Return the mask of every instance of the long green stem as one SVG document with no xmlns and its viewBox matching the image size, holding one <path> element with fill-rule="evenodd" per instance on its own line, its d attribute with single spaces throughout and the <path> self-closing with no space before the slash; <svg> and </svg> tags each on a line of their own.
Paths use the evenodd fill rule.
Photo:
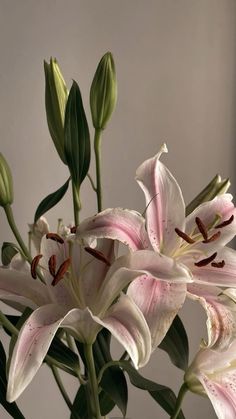
<svg viewBox="0 0 236 419">
<path fill-rule="evenodd" d="M 56 367 L 52 365 L 50 366 L 55 380 L 57 384 L 63 398 L 65 402 L 70 410 L 71 411 L 73 406 L 66 391 Z"/>
<path fill-rule="evenodd" d="M 96 373 L 93 355 L 92 345 L 88 344 L 87 344 L 85 345 L 84 346 L 84 351 L 86 359 L 88 374 L 89 383 L 90 389 L 91 402 L 92 414 L 93 415 L 91 419 L 102 419 L 100 411 L 98 392 L 98 386 Z"/>
<path fill-rule="evenodd" d="M 31 256 L 20 234 L 16 225 L 13 214 L 12 209 L 10 205 L 6 205 L 4 208 L 7 219 L 11 229 L 27 261 L 30 263 L 32 260 Z"/>
<path fill-rule="evenodd" d="M 96 185 L 97 202 L 98 212 L 102 212 L 102 195 L 101 176 L 101 136 L 102 130 L 100 129 L 95 129 L 94 144 L 95 157 L 96 165 L 96 180 L 97 184 Z"/>
<path fill-rule="evenodd" d="M 181 409 L 181 404 L 182 406 L 183 399 L 185 395 L 188 390 L 188 387 L 186 383 L 183 383 L 180 389 L 176 402 L 175 410 L 173 414 L 170 419 L 177 419 Z"/>
</svg>

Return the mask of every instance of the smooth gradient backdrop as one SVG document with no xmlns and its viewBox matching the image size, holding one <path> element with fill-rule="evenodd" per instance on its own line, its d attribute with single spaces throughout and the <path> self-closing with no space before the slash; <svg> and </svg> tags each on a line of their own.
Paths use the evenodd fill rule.
<svg viewBox="0 0 236 419">
<path fill-rule="evenodd" d="M 14 211 L 20 230 L 27 232 L 27 223 L 32 221 L 35 209 L 41 199 L 64 183 L 67 177 L 67 170 L 58 158 L 48 132 L 44 106 L 44 83 L 43 60 L 52 56 L 57 58 L 69 87 L 73 78 L 80 84 L 86 110 L 89 114 L 88 98 L 90 85 L 98 62 L 103 54 L 109 50 L 114 54 L 119 87 L 119 96 L 116 110 L 103 137 L 103 167 L 104 207 L 119 206 L 143 211 L 145 205 L 143 195 L 134 180 L 135 171 L 140 162 L 156 154 L 164 140 L 167 144 L 170 152 L 163 159 L 182 187 L 186 203 L 194 197 L 217 172 L 232 179 L 232 192 L 235 188 L 236 74 L 236 0 L 29 0 L 0 0 L 0 150 L 8 160 L 13 172 L 15 191 Z M 69 419 L 69 413 L 59 393 L 49 370 L 44 365 L 19 400 L 19 405 L 27 419 Z M 172 366 L 166 354 L 160 351 L 153 354 L 150 364 L 141 371 L 145 376 L 162 384 L 167 384 L 177 391 L 181 385 L 182 373 Z M 144 392 L 130 388 L 128 416 L 132 419 L 163 419 L 168 417 L 151 398 Z M 191 358 L 196 351 L 201 339 L 205 334 L 205 316 L 198 304 L 188 303 L 180 313 L 190 336 Z M 187 419 L 216 418 L 209 400 L 188 393 L 182 406 Z M 48 216 L 52 229 L 56 229 L 56 219 L 62 216 L 66 224 L 73 219 L 70 195 Z M 87 181 L 82 190 L 83 207 L 82 216 L 88 216 L 96 212 L 96 200 Z M 13 240 L 1 209 L 0 214 L 0 240 Z M 73 398 L 78 384 L 75 380 L 65 377 L 65 383 Z M 0 419 L 6 419 L 10 416 L 0 407 Z M 111 416 L 122 416 L 116 410 Z"/>
</svg>

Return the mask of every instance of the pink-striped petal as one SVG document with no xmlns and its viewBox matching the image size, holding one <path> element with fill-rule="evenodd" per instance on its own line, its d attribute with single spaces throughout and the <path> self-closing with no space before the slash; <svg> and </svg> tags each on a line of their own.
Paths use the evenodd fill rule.
<svg viewBox="0 0 236 419">
<path fill-rule="evenodd" d="M 176 226 L 183 231 L 185 224 L 185 205 L 181 190 L 176 180 L 166 167 L 159 161 L 160 153 L 153 158 L 147 160 L 137 169 L 136 178 L 145 195 L 146 201 L 146 209 L 147 229 L 150 241 L 154 250 L 159 251 L 167 255 L 171 255 L 174 250 L 179 246 L 181 240 L 175 232 Z"/>
<path fill-rule="evenodd" d="M 223 373 L 218 379 L 219 381 L 209 378 L 202 373 L 197 376 L 211 402 L 218 418 L 219 419 L 236 419 L 236 373 L 234 370 L 233 372 Z"/>
<path fill-rule="evenodd" d="M 229 248 L 225 247 L 218 251 L 214 262 L 219 262 L 224 261 L 224 265 L 222 268 L 213 266 L 210 262 L 207 266 L 197 267 L 199 266 L 194 265 L 194 261 L 187 265 L 192 272 L 194 281 L 195 283 L 218 286 L 223 287 L 236 287 L 236 251 Z"/>
<path fill-rule="evenodd" d="M 142 312 L 148 324 L 151 333 L 152 341 L 152 350 L 154 350 L 161 342 L 165 336 L 173 320 L 184 302 L 186 295 L 186 284 L 179 284 L 161 281 L 155 279 L 151 277 L 141 276 L 133 281 L 128 288 L 127 294 L 133 299 Z"/>
<path fill-rule="evenodd" d="M 206 311 L 207 319 L 208 342 L 205 343 L 206 346 L 216 350 L 226 350 L 236 337 L 236 304 L 228 296 L 223 294 L 221 289 L 211 286 L 198 286 L 194 284 L 188 284 L 188 297 L 199 302 Z"/>
<path fill-rule="evenodd" d="M 7 395 L 7 400 L 11 402 L 17 399 L 34 377 L 41 365 L 55 334 L 60 326 L 68 328 L 74 332 L 80 340 L 89 343 L 93 342 L 101 326 L 95 323 L 91 316 L 90 312 L 86 310 L 73 309 L 68 311 L 68 308 L 62 306 L 57 304 L 48 304 L 37 309 L 31 314 L 21 329 L 12 355 L 9 372 Z"/>
<path fill-rule="evenodd" d="M 115 338 L 120 342 L 129 355 L 136 369 L 137 368 L 144 366 L 149 360 L 151 353 L 151 335 L 147 324 L 142 313 L 138 308 L 130 297 L 122 293 L 119 299 L 107 312 L 104 318 L 94 317 L 95 320 L 110 331 Z"/>
<path fill-rule="evenodd" d="M 147 233 L 145 229 L 145 220 L 139 213 L 126 209 L 116 208 L 114 209 L 108 209 L 98 214 L 83 221 L 77 229 L 77 236 L 85 238 L 106 238 L 119 241 L 128 246 L 133 250 L 148 248 L 149 244 Z"/>
</svg>

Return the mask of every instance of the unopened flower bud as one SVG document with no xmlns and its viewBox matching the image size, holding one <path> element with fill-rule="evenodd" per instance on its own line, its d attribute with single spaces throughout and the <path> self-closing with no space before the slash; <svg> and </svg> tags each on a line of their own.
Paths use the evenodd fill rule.
<svg viewBox="0 0 236 419">
<path fill-rule="evenodd" d="M 107 52 L 102 58 L 98 65 L 91 87 L 90 94 L 90 103 L 93 125 L 95 129 L 104 129 L 115 107 L 117 99 L 117 85 L 115 67 L 113 58 L 111 53 Z"/>
<path fill-rule="evenodd" d="M 53 141 L 59 155 L 62 161 L 66 163 L 64 152 L 64 127 L 65 109 L 67 101 L 68 95 L 68 91 L 63 77 L 57 62 L 56 59 L 51 58 L 50 63 L 44 62 L 45 78 L 45 100 L 47 119 L 49 130 Z"/>
<path fill-rule="evenodd" d="M 0 154 L 0 206 L 4 207 L 7 205 L 11 205 L 13 201 L 13 184 L 11 172 L 7 162 L 1 153 Z"/>
</svg>

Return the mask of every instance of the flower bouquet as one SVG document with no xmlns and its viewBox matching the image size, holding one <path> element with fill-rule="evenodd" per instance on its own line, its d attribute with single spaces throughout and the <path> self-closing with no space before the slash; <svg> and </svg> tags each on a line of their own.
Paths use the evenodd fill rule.
<svg viewBox="0 0 236 419">
<path fill-rule="evenodd" d="M 125 208 L 102 208 L 101 147 L 102 134 L 114 110 L 117 97 L 117 86 L 114 62 L 110 52 L 101 57 L 90 89 L 90 104 L 94 135 L 96 180 L 89 175 L 90 159 L 90 137 L 88 124 L 78 84 L 74 81 L 69 91 L 55 58 L 45 63 L 45 94 L 46 112 L 49 131 L 60 159 L 68 168 L 68 178 L 63 186 L 43 199 L 36 209 L 33 223 L 29 225 L 29 241 L 25 245 L 15 222 L 12 208 L 13 200 L 13 182 L 10 168 L 4 156 L 0 154 L 0 202 L 15 238 L 15 243 L 2 242 L 2 264 L 0 271 L 0 300 L 16 310 L 19 315 L 7 315 L 0 311 L 2 330 L 10 336 L 7 362 L 3 346 L 0 342 L 0 403 L 13 418 L 24 418 L 15 401 L 27 387 L 44 362 L 50 368 L 63 398 L 68 407 L 68 416 L 72 419 L 100 419 L 110 416 L 115 405 L 126 418 L 128 398 L 127 381 L 137 388 L 148 392 L 172 419 L 184 419 L 181 405 L 185 392 L 190 391 L 209 397 L 219 419 L 236 419 L 236 252 L 225 246 L 234 236 L 236 231 L 235 208 L 228 190 L 230 183 L 217 175 L 191 203 L 186 206 L 178 183 L 161 160 L 168 147 L 162 144 L 159 153 L 139 165 L 135 179 L 145 194 L 144 214 Z M 188 359 L 188 337 L 178 313 L 187 298 L 200 303 L 207 316 L 207 339 L 200 343 L 199 351 L 190 365 Z M 183 370 L 183 378 L 178 396 L 170 388 L 143 377 L 141 368 L 148 363 L 153 352 L 161 349 L 166 351 L 173 365 Z M 61 201 L 71 184 L 72 189 L 74 222 L 70 225 L 64 225 L 61 219 L 50 229 L 44 214 Z M 87 178 L 90 182 L 97 201 L 97 214 L 80 221 L 81 197 L 81 185 Z M 77 396 L 72 400 L 63 383 L 61 370 L 77 378 L 78 384 Z M 114 359 L 110 344 L 113 337 L 124 347 L 118 359 Z M 123 252 L 118 251 L 121 243 Z"/>
</svg>

